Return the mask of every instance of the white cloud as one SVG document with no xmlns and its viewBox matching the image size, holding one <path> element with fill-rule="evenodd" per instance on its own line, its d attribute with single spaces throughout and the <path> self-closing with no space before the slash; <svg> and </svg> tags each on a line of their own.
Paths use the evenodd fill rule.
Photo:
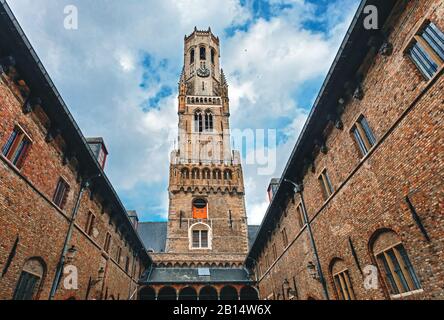
<svg viewBox="0 0 444 320">
<path fill-rule="evenodd" d="M 262 19 L 253 20 L 252 5 L 242 6 L 235 0 L 205 0 L 127 1 L 47 0 L 14 0 L 9 3 L 84 133 L 91 136 L 103 136 L 110 151 L 107 173 L 117 190 L 148 219 L 150 214 L 166 215 L 168 197 L 166 188 L 168 181 L 169 155 L 177 129 L 177 110 L 176 87 L 183 60 L 182 43 L 184 35 L 192 32 L 194 25 L 203 30 L 210 26 L 213 32 L 221 38 L 222 52 L 222 64 L 230 86 L 232 128 L 278 128 L 287 141 L 277 147 L 277 169 L 274 176 L 280 175 L 307 115 L 308 105 L 302 105 L 297 97 L 304 94 L 305 84 L 322 76 L 329 67 L 356 4 L 357 0 L 340 0 L 342 5 L 353 4 L 348 12 L 338 12 L 334 5 L 330 5 L 324 22 L 328 25 L 327 33 L 308 31 L 302 24 L 307 19 L 321 19 L 314 15 L 314 5 L 302 0 L 272 0 L 276 4 L 293 4 L 292 8 L 285 9 L 279 15 L 268 20 Z M 270 176 L 258 176 L 256 166 L 244 166 L 247 208 L 251 223 L 259 223 L 267 207 L 266 190 Z M 79 30 L 70 31 L 63 28 L 63 7 L 70 3 L 79 7 Z M 149 105 L 148 101 L 156 96 L 164 86 L 169 86 L 173 94 L 160 100 L 157 106 Z M 225 28 L 243 24 L 248 21 L 250 25 L 247 31 L 238 31 L 231 37 L 224 37 Z M 144 54 L 149 54 L 156 71 L 141 68 Z M 149 77 L 145 87 L 140 86 L 144 77 Z M 166 61 L 166 65 L 159 67 L 162 61 Z"/>
</svg>

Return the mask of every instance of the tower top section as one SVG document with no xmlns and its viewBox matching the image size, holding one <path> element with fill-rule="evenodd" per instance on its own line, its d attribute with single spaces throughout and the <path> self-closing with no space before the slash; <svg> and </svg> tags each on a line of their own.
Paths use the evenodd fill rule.
<svg viewBox="0 0 444 320">
<path fill-rule="evenodd" d="M 207 37 L 211 38 L 214 43 L 218 43 L 216 44 L 219 45 L 219 37 L 216 36 L 212 33 L 211 28 L 210 26 L 208 29 L 209 30 L 198 30 L 197 27 L 195 27 L 193 32 L 189 35 L 185 35 L 184 39 L 186 44 L 189 41 L 194 40 L 192 39 L 203 37 L 203 38 Z"/>
</svg>

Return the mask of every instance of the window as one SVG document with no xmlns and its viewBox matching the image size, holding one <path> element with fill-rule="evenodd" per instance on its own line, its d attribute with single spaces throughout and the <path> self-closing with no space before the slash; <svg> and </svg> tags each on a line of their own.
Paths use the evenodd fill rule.
<svg viewBox="0 0 444 320">
<path fill-rule="evenodd" d="M 67 183 L 61 178 L 60 178 L 57 185 L 53 198 L 53 202 L 61 209 L 63 209 L 66 203 L 66 199 L 69 191 L 69 187 Z"/>
<path fill-rule="evenodd" d="M 283 245 L 285 249 L 288 245 L 288 239 L 287 235 L 286 228 L 283 228 L 282 233 L 282 235 Z"/>
<path fill-rule="evenodd" d="M 27 261 L 24 265 L 13 296 L 13 300 L 33 300 L 38 296 L 38 292 L 45 274 L 45 266 L 40 260 L 36 258 L 32 258 Z"/>
<path fill-rule="evenodd" d="M 220 170 L 217 169 L 213 171 L 213 179 L 217 180 L 221 180 L 222 178 L 222 174 Z"/>
<path fill-rule="evenodd" d="M 348 270 L 344 270 L 344 271 L 337 273 L 333 275 L 334 281 L 334 282 L 338 296 L 340 300 L 355 300 L 355 297 L 351 283 L 349 275 Z"/>
<path fill-rule="evenodd" d="M 93 236 L 93 232 L 95 221 L 95 217 L 93 213 L 89 211 L 85 227 L 85 231 L 89 236 Z"/>
<path fill-rule="evenodd" d="M 127 255 L 125 265 L 125 272 L 128 273 L 130 264 L 130 259 Z"/>
<path fill-rule="evenodd" d="M 203 132 L 203 120 L 202 113 L 199 111 L 197 111 L 194 116 L 194 120 L 195 124 L 194 129 L 195 127 L 195 132 L 199 132 L 199 133 Z"/>
<path fill-rule="evenodd" d="M 192 233 L 192 247 L 195 248 L 207 248 L 209 247 L 208 234 L 208 230 L 193 230 Z"/>
<path fill-rule="evenodd" d="M 21 169 L 28 154 L 31 143 L 29 139 L 22 130 L 17 127 L 16 126 L 5 144 L 2 149 L 2 154 L 13 164 L 19 169 Z"/>
<path fill-rule="evenodd" d="M 200 47 L 200 60 L 206 60 L 206 51 L 205 47 Z"/>
<path fill-rule="evenodd" d="M 324 169 L 324 170 L 318 178 L 322 188 L 325 200 L 329 198 L 334 191 L 331 181 L 329 177 L 326 169 Z"/>
<path fill-rule="evenodd" d="M 299 225 L 300 228 L 302 229 L 306 223 L 303 211 L 302 204 L 299 204 L 297 207 L 297 217 Z"/>
<path fill-rule="evenodd" d="M 434 23 L 430 22 L 414 36 L 412 44 L 408 51 L 408 54 L 416 66 L 427 80 L 431 79 L 444 64 L 444 34 Z"/>
<path fill-rule="evenodd" d="M 110 246 L 111 242 L 111 237 L 110 233 L 107 233 L 106 235 L 104 247 L 104 251 L 107 253 L 109 253 Z"/>
<path fill-rule="evenodd" d="M 277 253 L 276 244 L 273 244 L 272 249 L 273 253 L 273 257 L 274 261 L 277 259 Z"/>
<path fill-rule="evenodd" d="M 207 209 L 208 209 L 207 202 L 206 200 L 199 198 L 197 199 L 195 199 L 192 204 L 193 210 L 193 219 L 206 219 L 208 218 L 208 214 Z"/>
<path fill-rule="evenodd" d="M 190 64 L 193 64 L 195 60 L 195 50 L 193 49 L 191 49 L 190 54 Z"/>
<path fill-rule="evenodd" d="M 116 254 L 116 260 L 119 265 L 121 261 L 121 258 L 122 248 L 120 247 L 118 247 Z"/>
<path fill-rule="evenodd" d="M 192 179 L 200 179 L 200 173 L 199 169 L 196 168 L 192 170 Z"/>
<path fill-rule="evenodd" d="M 205 115 L 205 131 L 210 132 L 214 131 L 213 130 L 213 116 L 211 112 L 206 112 Z"/>
<path fill-rule="evenodd" d="M 224 179 L 227 180 L 231 180 L 232 178 L 232 172 L 229 170 L 225 170 L 224 173 Z"/>
<path fill-rule="evenodd" d="M 212 47 L 211 52 L 211 63 L 214 64 L 215 64 L 215 51 Z"/>
<path fill-rule="evenodd" d="M 352 133 L 360 150 L 364 156 L 368 153 L 371 148 L 375 145 L 376 141 L 375 137 L 365 117 L 361 116 L 352 129 Z"/>
<path fill-rule="evenodd" d="M 377 260 L 379 265 L 383 271 L 391 294 L 399 294 L 420 289 L 421 287 L 419 280 L 412 265 L 405 249 L 401 243 L 395 246 L 387 249 L 376 255 Z"/>
</svg>

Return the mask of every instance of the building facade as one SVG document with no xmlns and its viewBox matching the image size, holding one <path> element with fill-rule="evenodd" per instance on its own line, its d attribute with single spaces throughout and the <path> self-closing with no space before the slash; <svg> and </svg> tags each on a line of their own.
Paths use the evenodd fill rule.
<svg viewBox="0 0 444 320">
<path fill-rule="evenodd" d="M 252 282 L 243 265 L 249 246 L 249 239 L 256 230 L 253 226 L 248 226 L 245 208 L 243 175 L 239 153 L 230 148 L 230 135 L 228 85 L 220 65 L 220 53 L 219 38 L 213 35 L 211 29 L 204 31 L 195 29 L 191 35 L 185 37 L 184 46 L 184 67 L 179 81 L 178 122 L 179 135 L 178 140 L 178 149 L 171 153 L 169 184 L 169 210 L 167 223 L 143 223 L 139 228 L 146 245 L 150 249 L 155 268 L 144 281 L 149 287 L 144 289 L 143 297 L 176 298 L 226 298 L 236 299 L 255 292 L 251 286 Z M 183 294 L 183 290 L 193 292 L 191 295 Z"/>
<path fill-rule="evenodd" d="M 261 299 L 444 299 L 444 222 L 443 218 L 444 134 L 444 77 L 444 3 L 440 0 L 423 0 L 419 1 L 363 1 L 355 17 L 280 180 L 279 185 L 246 261 L 247 266 L 255 271 Z M 378 30 L 365 29 L 366 5 L 377 5 L 380 26 Z"/>
<path fill-rule="evenodd" d="M 103 171 L 107 153 L 103 140 L 99 138 L 85 139 L 6 3 L 2 0 L 0 6 L 0 209 L 0 299 L 34 300 L 61 299 L 137 299 L 138 278 L 150 264 L 151 260 L 136 230 L 137 217 L 132 214 L 130 218 Z"/>
</svg>

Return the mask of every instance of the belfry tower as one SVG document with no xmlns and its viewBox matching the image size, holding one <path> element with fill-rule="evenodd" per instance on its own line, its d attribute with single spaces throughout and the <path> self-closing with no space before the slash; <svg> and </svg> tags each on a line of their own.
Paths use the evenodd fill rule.
<svg viewBox="0 0 444 320">
<path fill-rule="evenodd" d="M 184 65 L 179 84 L 179 129 L 178 150 L 174 150 L 171 155 L 169 189 L 169 221 L 167 230 L 166 253 L 174 253 L 196 262 L 209 263 L 242 263 L 248 250 L 248 232 L 244 198 L 244 186 L 239 153 L 230 149 L 228 84 L 220 67 L 220 54 L 219 39 L 212 34 L 211 29 L 199 32 L 196 28 L 191 35 L 185 37 Z"/>
<path fill-rule="evenodd" d="M 138 230 L 154 262 L 153 267 L 140 279 L 143 286 L 139 294 L 143 299 L 216 300 L 258 299 L 251 273 L 247 272 L 244 264 L 249 247 L 258 230 L 258 226 L 248 226 L 245 208 L 243 175 L 239 153 L 230 149 L 230 138 L 228 85 L 220 65 L 220 55 L 219 38 L 212 34 L 211 29 L 201 31 L 196 29 L 191 35 L 185 36 L 184 57 L 184 66 L 179 80 L 178 123 L 178 148 L 171 153 L 169 181 L 169 201 L 168 222 L 140 222 Z"/>
</svg>

